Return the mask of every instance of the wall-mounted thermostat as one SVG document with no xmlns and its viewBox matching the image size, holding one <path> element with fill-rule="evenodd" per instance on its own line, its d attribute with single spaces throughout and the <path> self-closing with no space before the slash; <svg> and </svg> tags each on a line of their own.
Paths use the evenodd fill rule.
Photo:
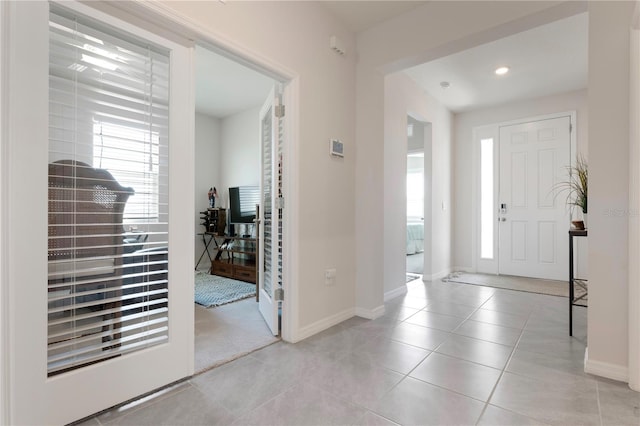
<svg viewBox="0 0 640 426">
<path fill-rule="evenodd" d="M 344 157 L 343 144 L 340 140 L 336 139 L 331 139 L 330 142 L 330 155 L 335 157 L 339 157 L 343 158 Z"/>
</svg>

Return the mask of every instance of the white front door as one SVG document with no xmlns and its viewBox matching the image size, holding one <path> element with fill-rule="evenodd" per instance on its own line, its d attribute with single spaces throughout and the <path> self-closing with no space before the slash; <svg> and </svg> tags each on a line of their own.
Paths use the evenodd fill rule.
<svg viewBox="0 0 640 426">
<path fill-rule="evenodd" d="M 260 239 L 258 284 L 259 300 L 259 309 L 271 331 L 275 336 L 280 334 L 280 320 L 283 268 L 282 261 L 283 249 L 282 242 L 283 219 L 282 204 L 283 178 L 283 131 L 282 114 L 277 114 L 280 96 L 274 89 L 270 94 L 260 112 L 261 151 L 261 163 L 262 167 L 261 178 Z"/>
<path fill-rule="evenodd" d="M 568 280 L 568 231 L 570 223 L 570 215 L 563 196 L 558 194 L 558 183 L 567 179 L 567 169 L 571 160 L 570 116 L 562 117 L 500 127 L 500 164 L 498 210 L 499 236 L 499 273 L 509 275 L 560 280 Z"/>
<path fill-rule="evenodd" d="M 67 424 L 193 374 L 193 216 L 193 177 L 183 170 L 193 170 L 193 101 L 191 49 L 167 41 L 80 3 L 64 2 L 55 15 L 64 17 L 65 25 L 50 19 L 50 2 L 10 2 L 6 29 L 9 55 L 2 55 L 2 85 L 9 94 L 2 99 L 8 132 L 3 132 L 0 174 L 3 185 L 0 205 L 2 209 L 2 285 L 10 299 L 1 301 L 8 311 L 2 320 L 3 348 L 10 371 L 3 385 L 8 396 L 8 424 Z M 95 86 L 78 87 L 93 73 L 110 82 L 116 77 L 122 77 L 123 87 L 150 74 L 134 72 L 143 61 L 133 61 L 133 50 L 112 51 L 118 39 L 135 40 L 135 46 L 148 53 L 157 48 L 169 62 L 169 103 L 152 106 L 169 116 L 162 124 L 168 129 L 168 149 L 159 153 L 164 171 L 160 184 L 168 188 L 162 201 L 162 214 L 156 222 L 168 217 L 168 268 L 161 266 L 168 277 L 147 286 L 165 286 L 158 294 L 163 294 L 162 328 L 147 332 L 162 331 L 163 340 L 157 344 L 144 340 L 135 320 L 151 314 L 128 302 L 149 306 L 145 301 L 156 297 L 149 288 L 146 300 L 131 299 L 132 290 L 140 287 L 139 281 L 120 279 L 113 287 L 112 299 L 100 309 L 114 314 L 83 330 L 82 319 L 97 318 L 86 305 L 94 306 L 98 290 L 87 291 L 89 303 L 76 296 L 84 275 L 75 275 L 75 290 L 52 291 L 51 266 L 54 262 L 48 259 L 48 166 L 54 154 L 74 152 L 90 163 L 95 153 L 93 126 L 98 117 L 119 118 L 104 112 L 105 108 L 122 110 L 122 99 L 113 100 L 114 86 L 93 91 L 94 95 L 112 96 L 111 100 L 98 99 L 92 109 L 75 108 L 83 94 Z M 64 306 L 73 324 L 74 337 L 52 343 L 52 312 L 58 305 L 54 299 L 68 299 Z M 53 345 L 65 349 L 64 355 L 75 356 L 83 362 L 52 373 L 52 360 L 62 359 L 60 355 L 52 355 Z M 86 357 L 86 341 L 97 337 L 101 326 L 118 332 L 107 331 L 97 352 L 98 363 Z M 75 80 L 50 72 L 50 54 L 62 64 L 65 57 L 69 62 L 55 69 L 85 74 Z M 73 125 L 55 127 L 70 111 L 84 118 L 69 120 Z M 115 261 L 125 256 L 114 255 L 97 261 L 110 261 L 110 273 L 123 264 Z M 52 106 L 48 100 L 55 89 L 57 96 L 67 96 L 69 101 Z M 63 47 L 78 48 L 78 55 L 63 57 Z M 131 127 L 140 122 L 128 117 L 119 124 Z M 107 206 L 110 200 L 98 197 L 91 202 Z M 124 244 L 123 237 L 114 230 L 113 238 Z M 58 90 L 60 84 L 68 84 L 74 90 Z M 152 229 L 148 243 L 156 243 Z M 142 107 L 124 110 L 137 114 Z M 142 340 L 132 342 L 133 333 Z M 50 151 L 53 145 L 61 152 Z"/>
</svg>

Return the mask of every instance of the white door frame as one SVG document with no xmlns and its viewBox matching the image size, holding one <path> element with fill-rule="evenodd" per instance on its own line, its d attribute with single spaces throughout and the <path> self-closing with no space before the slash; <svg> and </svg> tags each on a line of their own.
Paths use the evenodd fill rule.
<svg viewBox="0 0 640 426">
<path fill-rule="evenodd" d="M 500 143 L 499 136 L 501 127 L 522 124 L 535 121 L 540 121 L 564 117 L 570 117 L 572 128 L 570 136 L 570 162 L 574 165 L 577 149 L 577 141 L 576 110 L 568 111 L 529 117 L 508 121 L 473 127 L 472 152 L 472 176 L 471 180 L 472 194 L 472 208 L 469 214 L 472 225 L 471 245 L 472 249 L 472 261 L 471 272 L 481 272 L 497 274 L 499 270 L 498 257 L 498 227 L 494 227 L 494 261 L 480 259 L 480 240 L 479 236 L 480 228 L 480 140 L 491 137 L 494 142 L 494 221 L 497 225 L 498 202 L 499 168 L 498 155 Z"/>
<path fill-rule="evenodd" d="M 8 149 L 9 134 L 8 129 L 8 72 L 7 68 L 9 63 L 9 31 L 10 23 L 9 12 L 10 2 L 0 2 L 0 349 L 0 399 L 0 424 L 9 424 L 9 385 L 10 363 L 8 352 L 4 349 L 9 347 L 10 342 L 9 335 L 9 297 L 7 260 L 8 246 L 7 231 L 9 230 L 7 197 L 8 191 L 7 172 L 9 164 Z"/>
<path fill-rule="evenodd" d="M 640 242 L 640 216 L 636 214 L 628 214 L 629 232 L 628 254 L 629 276 L 628 280 L 629 290 L 629 327 L 628 334 L 629 342 L 628 357 L 629 361 L 628 370 L 628 383 L 632 390 L 640 391 Z M 638 78 L 640 71 L 640 3 L 637 3 L 634 26 L 631 30 L 630 39 L 631 50 L 630 55 L 630 120 L 629 211 L 637 213 L 640 209 L 640 85 Z"/>
<path fill-rule="evenodd" d="M 193 316 L 193 287 L 185 276 L 193 277 L 191 260 L 193 256 L 192 234 L 184 232 L 183 223 L 193 224 L 193 191 L 183 191 L 184 186 L 194 185 L 192 177 L 183 173 L 174 173 L 178 168 L 193 169 L 193 110 L 184 106 L 193 105 L 192 50 L 94 9 L 82 3 L 64 2 L 63 7 L 144 38 L 171 51 L 171 93 L 170 138 L 181 142 L 169 145 L 170 159 L 169 215 L 170 251 L 184 252 L 186 256 L 170 256 L 169 287 L 171 293 L 169 322 L 170 334 L 168 343 L 145 349 L 54 377 L 47 377 L 46 364 L 47 318 L 46 265 L 47 213 L 48 116 L 49 102 L 34 102 L 34 99 L 46 99 L 48 94 L 49 2 L 10 2 L 7 9 L 2 9 L 3 17 L 10 22 L 3 36 L 10 35 L 10 42 L 3 37 L 2 72 L 2 165 L 0 179 L 4 187 L 0 197 L 2 244 L 0 263 L 2 267 L 2 298 L 4 318 L 1 325 L 4 355 L 9 358 L 2 365 L 2 389 L 9 392 L 3 395 L 3 416 L 7 423 L 68 423 L 193 374 L 194 355 Z M 101 383 L 105 390 L 100 399 L 91 392 L 69 392 L 69 388 L 82 390 L 88 383 Z M 155 360 L 176 360 L 174 364 L 167 368 L 149 369 Z M 125 371 L 136 371 L 137 378 L 123 384 L 121 373 Z M 23 309 L 27 304 L 34 309 Z"/>
<path fill-rule="evenodd" d="M 298 148 L 295 142 L 299 140 L 299 75 L 287 67 L 236 43 L 212 27 L 206 27 L 195 21 L 176 14 L 175 11 L 160 2 L 112 2 L 108 4 L 101 2 L 90 2 L 90 6 L 96 6 L 122 17 L 132 16 L 154 30 L 171 37 L 171 34 L 181 38 L 189 38 L 197 44 L 266 75 L 283 84 L 283 103 L 286 108 L 283 149 L 284 153 L 283 178 L 283 191 L 285 202 L 283 213 L 283 281 L 284 299 L 282 303 L 282 320 L 281 339 L 290 342 L 296 342 L 302 338 L 297 320 L 299 316 L 297 283 L 299 258 L 298 242 L 294 237 L 297 233 L 299 219 L 299 208 L 295 200 L 298 193 Z"/>
<path fill-rule="evenodd" d="M 432 265 L 432 208 L 433 179 L 432 174 L 433 167 L 432 162 L 433 126 L 430 121 L 424 120 L 415 114 L 407 111 L 407 116 L 418 122 L 424 132 L 422 148 L 423 156 L 423 182 L 424 186 L 423 213 L 423 227 L 424 231 L 423 238 L 423 272 L 422 270 L 423 281 L 428 281 L 433 280 Z M 406 233 L 407 221 L 404 220 L 403 233 L 405 240 L 404 248 L 406 246 Z M 408 172 L 407 168 L 407 161 L 405 161 L 405 176 Z M 405 183 L 405 207 L 406 205 L 406 181 Z M 411 153 L 407 148 L 407 156 Z M 405 261 L 405 273 L 407 272 Z M 405 219 L 406 219 L 406 209 L 405 211 Z"/>
<path fill-rule="evenodd" d="M 278 169 L 277 165 L 278 146 L 280 142 L 279 128 L 280 120 L 275 111 L 280 102 L 280 88 L 274 85 L 260 111 L 259 117 L 260 139 L 260 198 L 261 202 L 260 215 L 255 219 L 260 220 L 259 235 L 255 236 L 259 239 L 258 265 L 257 290 L 259 294 L 259 310 L 271 332 L 277 337 L 280 333 L 278 317 L 279 304 L 275 297 L 277 287 L 279 287 L 278 280 L 278 262 L 277 245 L 279 222 L 279 210 L 276 199 Z M 264 122 L 267 117 L 271 120 L 270 151 L 271 172 L 269 177 L 271 190 L 269 194 L 271 205 L 271 220 L 267 228 L 267 223 L 265 219 L 266 210 L 265 205 L 265 162 L 264 155 L 265 151 L 264 128 Z M 270 237 L 269 243 L 272 248 L 270 255 L 270 292 L 265 291 L 265 266 L 267 262 L 265 255 L 265 248 L 267 244 L 265 237 L 267 229 Z"/>
<path fill-rule="evenodd" d="M 236 45 L 210 28 L 204 28 L 195 22 L 176 16 L 173 11 L 156 2 L 115 2 L 111 3 L 93 2 L 88 6 L 112 16 L 135 21 L 137 25 L 174 40 L 188 37 L 198 42 L 216 46 L 229 56 L 286 84 L 283 95 L 283 101 L 287 108 L 284 143 L 285 159 L 283 190 L 285 197 L 291 201 L 298 192 L 298 173 L 296 167 L 299 155 L 295 141 L 299 139 L 299 76 L 294 72 L 241 46 Z M 8 96 L 9 44 L 8 30 L 9 12 L 15 2 L 0 2 L 0 63 L 0 125 L 0 186 L 3 190 L 0 194 L 0 233 L 2 237 L 0 245 L 0 276 L 2 284 L 0 290 L 0 340 L 3 348 L 11 347 L 12 337 L 10 332 L 13 319 L 10 310 L 10 292 L 6 285 L 10 278 L 10 261 L 7 238 L 11 229 L 9 218 L 10 209 L 9 182 L 12 178 L 9 156 L 9 129 L 7 116 L 11 102 Z M 285 290 L 285 299 L 283 306 L 282 336 L 284 340 L 293 342 L 301 340 L 298 323 L 298 289 L 294 279 L 299 275 L 297 242 L 294 238 L 299 222 L 298 205 L 294 202 L 288 202 L 284 211 L 283 241 L 284 245 L 283 286 Z M 9 423 L 10 413 L 9 389 L 12 363 L 7 353 L 3 352 L 0 356 L 0 424 Z M 190 365 L 184 367 L 193 372 L 193 360 Z M 185 351 L 193 351 L 192 343 Z M 24 31 L 33 31 L 26 25 Z"/>
</svg>

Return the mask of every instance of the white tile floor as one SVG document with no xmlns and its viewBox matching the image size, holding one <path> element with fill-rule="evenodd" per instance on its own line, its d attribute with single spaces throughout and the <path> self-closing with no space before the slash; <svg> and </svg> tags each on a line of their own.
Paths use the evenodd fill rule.
<svg viewBox="0 0 640 426">
<path fill-rule="evenodd" d="M 565 298 L 453 283 L 408 283 L 408 293 L 387 303 L 385 316 L 374 321 L 353 318 L 295 345 L 280 342 L 195 377 L 144 401 L 107 412 L 89 420 L 85 424 L 158 425 L 390 425 L 394 424 L 421 425 L 473 424 L 490 425 L 640 425 L 640 395 L 622 384 L 583 373 L 583 361 L 586 342 L 586 308 L 575 308 L 573 338 L 568 336 L 568 302 Z"/>
</svg>

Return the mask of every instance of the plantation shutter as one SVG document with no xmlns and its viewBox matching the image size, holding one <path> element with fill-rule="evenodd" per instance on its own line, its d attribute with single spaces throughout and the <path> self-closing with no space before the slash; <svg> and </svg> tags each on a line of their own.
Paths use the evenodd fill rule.
<svg viewBox="0 0 640 426">
<path fill-rule="evenodd" d="M 275 171 L 275 177 L 276 181 L 275 186 L 276 191 L 275 195 L 277 201 L 276 205 L 275 224 L 275 229 L 274 242 L 276 249 L 274 263 L 276 267 L 275 280 L 276 289 L 282 289 L 283 285 L 283 205 L 282 201 L 284 196 L 283 191 L 283 162 L 284 140 L 284 121 L 281 117 L 277 117 L 276 123 L 277 129 L 276 135 L 275 148 L 277 162 L 273 163 L 278 167 Z"/>
<path fill-rule="evenodd" d="M 262 122 L 262 170 L 263 176 L 262 180 L 263 224 L 263 247 L 264 265 L 263 270 L 259 272 L 263 275 L 263 289 L 271 298 L 273 295 L 273 205 L 272 201 L 273 195 L 273 177 L 272 132 L 273 126 L 271 110 L 264 115 Z"/>
<path fill-rule="evenodd" d="M 118 30 L 53 5 L 50 14 L 49 123 L 48 283 L 48 376 L 163 343 L 168 341 L 168 154 L 169 57 L 167 52 Z"/>
</svg>

